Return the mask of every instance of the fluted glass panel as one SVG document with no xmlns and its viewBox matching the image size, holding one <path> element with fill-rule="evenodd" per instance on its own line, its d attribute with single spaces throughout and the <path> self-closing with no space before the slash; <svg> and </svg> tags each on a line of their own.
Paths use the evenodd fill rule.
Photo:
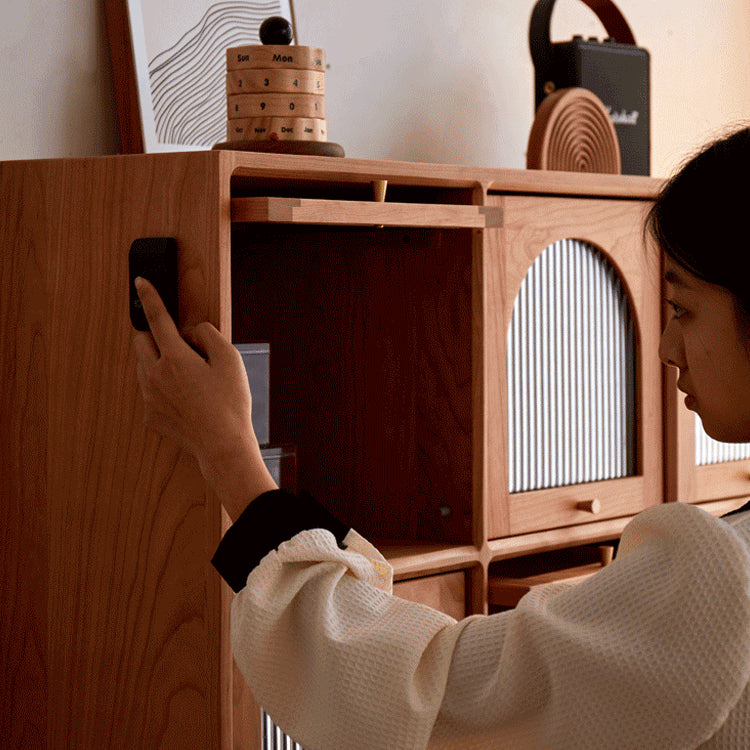
<svg viewBox="0 0 750 750">
<path fill-rule="evenodd" d="M 628 476 L 636 473 L 634 333 L 627 295 L 614 268 L 596 248 L 579 240 L 565 238 L 547 247 L 530 268 L 516 298 L 508 334 L 507 372 L 509 409 L 509 486 L 513 493 Z"/>
<path fill-rule="evenodd" d="M 695 414 L 695 465 L 699 466 L 746 459 L 750 458 L 750 443 L 725 443 L 714 440 L 704 431 L 702 423 L 699 417 Z"/>
<path fill-rule="evenodd" d="M 263 741 L 263 750 L 304 750 L 301 746 L 284 733 L 279 727 L 274 724 L 270 717 L 265 711 L 261 711 L 262 715 Z"/>
</svg>

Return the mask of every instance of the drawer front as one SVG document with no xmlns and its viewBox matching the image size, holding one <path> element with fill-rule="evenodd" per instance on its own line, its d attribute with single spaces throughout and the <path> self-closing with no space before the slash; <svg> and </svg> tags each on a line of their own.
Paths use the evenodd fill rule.
<svg viewBox="0 0 750 750">
<path fill-rule="evenodd" d="M 462 571 L 448 573 L 395 582 L 393 589 L 394 595 L 413 602 L 424 604 L 447 614 L 455 619 L 460 620 L 466 616 L 466 573 Z"/>
</svg>

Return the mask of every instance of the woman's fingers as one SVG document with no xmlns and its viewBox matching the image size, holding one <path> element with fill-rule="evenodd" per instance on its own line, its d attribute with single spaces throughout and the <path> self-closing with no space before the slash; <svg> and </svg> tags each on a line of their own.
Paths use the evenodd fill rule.
<svg viewBox="0 0 750 750">
<path fill-rule="evenodd" d="M 183 338 L 204 355 L 210 364 L 233 365 L 239 354 L 236 349 L 210 322 L 203 322 L 191 328 L 182 331 Z"/>
<path fill-rule="evenodd" d="M 154 286 L 145 279 L 139 277 L 134 282 L 157 349 L 160 353 L 180 342 L 181 338 L 176 326 Z"/>
<path fill-rule="evenodd" d="M 153 362 L 159 358 L 159 351 L 153 337 L 150 333 L 142 332 L 137 332 L 134 337 L 133 343 L 137 358 L 139 362 Z"/>
</svg>

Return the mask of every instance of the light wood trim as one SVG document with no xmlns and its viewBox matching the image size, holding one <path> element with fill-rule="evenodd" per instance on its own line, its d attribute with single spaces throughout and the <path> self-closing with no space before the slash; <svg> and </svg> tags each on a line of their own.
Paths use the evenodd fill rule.
<svg viewBox="0 0 750 750">
<path fill-rule="evenodd" d="M 324 225 L 459 228 L 485 228 L 491 226 L 498 226 L 503 222 L 500 210 L 474 206 L 399 203 L 271 197 L 232 198 L 232 222 L 237 223 L 290 223 Z"/>
<path fill-rule="evenodd" d="M 632 516 L 596 521 L 590 523 L 495 539 L 488 541 L 488 561 L 497 561 L 529 554 L 592 543 L 608 541 L 619 537 L 626 526 L 632 520 Z"/>
<path fill-rule="evenodd" d="M 741 507 L 750 500 L 750 496 L 732 498 L 727 500 L 721 500 L 701 503 L 699 507 L 713 515 L 719 517 L 731 512 Z"/>
<path fill-rule="evenodd" d="M 450 188 L 471 188 L 481 185 L 497 194 L 562 195 L 644 200 L 654 199 L 663 181 L 648 177 L 625 175 L 603 175 L 532 170 L 493 169 L 456 165 L 435 164 L 291 155 L 222 150 L 215 153 L 225 161 L 238 181 L 259 177 L 295 180 L 303 178 L 321 182 L 364 183 L 378 179 L 387 179 L 395 185 L 414 186 L 425 185 Z"/>
<path fill-rule="evenodd" d="M 510 526 L 506 497 L 509 480 L 507 453 L 507 389 L 505 385 L 505 358 L 507 342 L 507 328 L 501 311 L 507 308 L 505 277 L 508 257 L 503 241 L 503 231 L 484 232 L 481 246 L 475 250 L 473 287 L 474 425 L 474 497 L 481 497 L 482 511 L 481 525 L 484 539 L 508 534 Z M 487 201 L 504 211 L 506 198 L 493 196 Z"/>
<path fill-rule="evenodd" d="M 606 567 L 600 562 L 563 569 L 547 571 L 543 573 L 516 578 L 508 577 L 490 578 L 488 586 L 488 602 L 490 606 L 505 607 L 515 607 L 523 596 L 536 587 L 551 583 L 580 583 Z"/>
<path fill-rule="evenodd" d="M 694 467 L 695 483 L 695 502 L 702 502 L 739 497 L 745 497 L 750 495 L 750 460 L 739 460 Z"/>
<path fill-rule="evenodd" d="M 439 572 L 465 568 L 478 563 L 480 556 L 479 552 L 475 547 L 467 545 L 463 546 L 419 545 L 407 546 L 382 543 L 376 545 L 392 567 L 396 581 L 414 577 L 431 575 Z"/>
</svg>

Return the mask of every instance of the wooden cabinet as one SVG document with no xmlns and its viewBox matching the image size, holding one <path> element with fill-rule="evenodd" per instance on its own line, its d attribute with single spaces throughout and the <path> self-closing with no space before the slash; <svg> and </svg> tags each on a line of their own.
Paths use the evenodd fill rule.
<svg viewBox="0 0 750 750">
<path fill-rule="evenodd" d="M 658 261 L 642 249 L 641 217 L 658 184 L 648 178 L 578 175 L 214 151 L 208 152 L 5 163 L 0 166 L 0 267 L 2 274 L 2 417 L 0 479 L 3 686 L 0 713 L 4 747 L 259 748 L 263 721 L 233 666 L 228 637 L 229 591 L 208 563 L 228 520 L 208 495 L 194 462 L 143 427 L 128 312 L 128 247 L 137 236 L 174 236 L 179 243 L 180 322 L 211 321 L 236 343 L 271 343 L 271 442 L 296 445 L 299 483 L 383 549 L 395 567 L 397 594 L 444 608 L 455 616 L 487 611 L 491 565 L 520 556 L 614 539 L 635 512 L 664 499 L 660 374 L 656 355 L 660 291 Z M 533 262 L 550 244 L 567 237 L 588 243 L 617 271 L 633 322 L 633 470 L 622 477 L 511 492 L 507 337 L 516 299 Z M 372 202 L 372 182 L 389 181 L 385 203 Z"/>
</svg>

